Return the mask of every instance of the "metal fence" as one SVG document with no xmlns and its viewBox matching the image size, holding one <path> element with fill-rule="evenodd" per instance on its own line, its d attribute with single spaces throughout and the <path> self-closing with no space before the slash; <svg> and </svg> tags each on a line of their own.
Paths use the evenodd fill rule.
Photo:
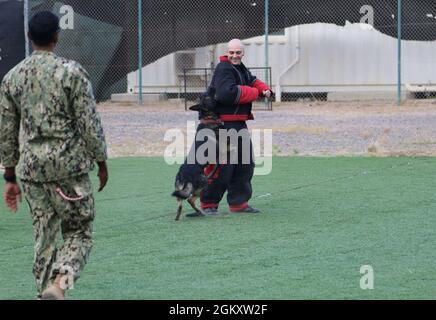
<svg viewBox="0 0 436 320">
<path fill-rule="evenodd" d="M 109 0 L 23 0 L 29 6 L 24 15 L 29 16 L 40 10 L 51 10 L 61 18 L 62 32 L 57 54 L 79 61 L 90 72 L 96 96 L 100 100 L 109 99 L 114 92 L 136 94 L 141 98 L 149 93 L 161 93 L 169 96 L 180 93 L 180 75 L 184 69 L 213 69 L 225 49 L 225 43 L 234 38 L 243 39 L 246 50 L 244 62 L 247 66 L 271 68 L 273 77 L 270 82 L 276 92 L 277 101 L 301 99 L 322 99 L 348 97 L 378 98 L 387 93 L 399 102 L 408 92 L 418 97 L 431 96 L 436 77 L 436 41 L 436 2 L 428 0 L 330 0 L 323 1 L 307 0 L 219 0 L 212 2 L 196 0 Z"/>
</svg>

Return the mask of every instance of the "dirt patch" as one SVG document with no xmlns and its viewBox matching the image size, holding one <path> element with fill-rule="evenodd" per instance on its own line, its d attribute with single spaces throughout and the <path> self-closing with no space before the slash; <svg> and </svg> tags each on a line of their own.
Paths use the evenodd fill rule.
<svg viewBox="0 0 436 320">
<path fill-rule="evenodd" d="M 436 155 L 436 100 L 408 100 L 401 106 L 381 101 L 345 102 L 301 102 L 273 104 L 274 111 L 254 110 L 255 120 L 247 122 L 250 129 L 273 129 L 273 155 L 309 155 L 318 156 L 341 155 L 356 155 L 387 156 L 391 155 L 430 156 Z M 172 142 L 164 141 L 165 134 L 171 129 L 186 132 L 188 128 L 187 124 L 196 120 L 196 113 L 184 110 L 184 103 L 168 101 L 139 105 L 131 103 L 103 103 L 98 106 L 102 119 L 108 143 L 110 157 L 125 156 L 163 156 L 165 148 Z"/>
</svg>

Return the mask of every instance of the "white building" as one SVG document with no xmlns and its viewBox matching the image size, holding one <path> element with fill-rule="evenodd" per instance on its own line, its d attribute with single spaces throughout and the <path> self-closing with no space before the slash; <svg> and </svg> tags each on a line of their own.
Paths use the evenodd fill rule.
<svg viewBox="0 0 436 320">
<path fill-rule="evenodd" d="M 272 70 L 272 83 L 277 93 L 301 93 L 308 92 L 329 93 L 329 97 L 370 97 L 395 97 L 397 82 L 397 40 L 382 33 L 365 24 L 347 24 L 343 27 L 331 24 L 317 23 L 286 28 L 283 35 L 269 35 L 269 64 Z M 182 94 L 184 90 L 183 68 L 209 68 L 218 62 L 219 56 L 225 52 L 225 43 L 179 52 L 168 55 L 142 68 L 143 93 L 163 93 Z M 428 85 L 436 83 L 436 42 L 412 41 L 402 41 L 402 84 Z M 264 36 L 244 40 L 246 52 L 243 61 L 247 67 L 264 67 L 265 57 Z M 188 91 L 204 91 L 205 71 L 201 71 L 198 75 L 187 77 Z M 133 72 L 128 75 L 128 93 L 138 93 L 138 72 Z M 263 80 L 263 73 L 256 75 Z"/>
</svg>

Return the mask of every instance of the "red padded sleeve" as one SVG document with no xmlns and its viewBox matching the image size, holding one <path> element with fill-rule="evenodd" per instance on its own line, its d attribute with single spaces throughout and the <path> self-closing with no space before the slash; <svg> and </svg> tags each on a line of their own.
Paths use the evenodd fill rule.
<svg viewBox="0 0 436 320">
<path fill-rule="evenodd" d="M 257 89 L 260 96 L 261 95 L 263 94 L 263 91 L 270 90 L 272 91 L 270 87 L 260 80 L 257 79 L 253 84 L 253 87 Z"/>
<path fill-rule="evenodd" d="M 258 98 L 259 94 L 258 90 L 255 88 L 249 86 L 245 86 L 241 85 L 240 87 L 239 85 L 240 91 L 240 97 L 238 103 L 240 104 L 244 104 L 249 103 L 254 101 Z"/>
</svg>

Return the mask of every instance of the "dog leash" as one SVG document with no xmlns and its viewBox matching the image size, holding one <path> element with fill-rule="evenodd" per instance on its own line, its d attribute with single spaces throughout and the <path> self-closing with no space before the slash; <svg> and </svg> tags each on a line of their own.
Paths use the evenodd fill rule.
<svg viewBox="0 0 436 320">
<path fill-rule="evenodd" d="M 211 173 L 208 174 L 206 178 L 208 180 L 214 176 L 218 169 L 220 165 L 219 163 L 216 163 L 214 168 Z"/>
<path fill-rule="evenodd" d="M 59 186 L 58 188 L 57 186 L 56 191 L 63 199 L 67 201 L 74 202 L 82 200 L 85 197 L 82 195 L 78 197 L 70 197 L 66 195 L 65 194 Z"/>
</svg>

